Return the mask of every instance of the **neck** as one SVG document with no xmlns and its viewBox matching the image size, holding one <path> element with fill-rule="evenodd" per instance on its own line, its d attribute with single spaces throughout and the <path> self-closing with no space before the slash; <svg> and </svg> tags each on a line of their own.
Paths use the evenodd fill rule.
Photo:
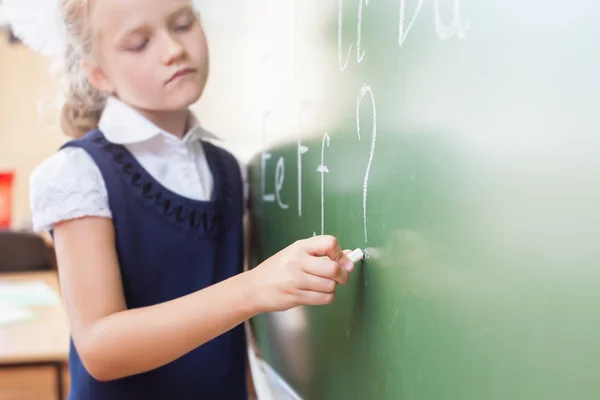
<svg viewBox="0 0 600 400">
<path fill-rule="evenodd" d="M 179 138 L 183 138 L 188 129 L 188 117 L 189 113 L 187 109 L 181 109 L 183 110 L 167 111 L 157 111 L 139 110 L 142 114 L 158 127 L 167 132 Z"/>
</svg>

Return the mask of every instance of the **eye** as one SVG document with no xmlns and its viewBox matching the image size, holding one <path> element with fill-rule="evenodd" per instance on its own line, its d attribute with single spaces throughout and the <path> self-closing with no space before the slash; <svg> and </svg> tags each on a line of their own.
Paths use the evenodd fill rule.
<svg viewBox="0 0 600 400">
<path fill-rule="evenodd" d="M 135 52 L 140 52 L 144 50 L 147 46 L 149 42 L 149 40 L 148 39 L 144 39 L 135 45 L 129 48 L 130 51 Z"/>
<path fill-rule="evenodd" d="M 195 20 L 193 20 L 188 22 L 184 24 L 179 24 L 175 26 L 175 31 L 179 32 L 183 32 L 187 31 L 191 29 L 195 22 Z"/>
<path fill-rule="evenodd" d="M 192 11 L 188 11 L 175 18 L 173 22 L 174 27 L 173 28 L 175 32 L 185 32 L 190 30 L 193 26 L 197 20 L 196 15 L 191 12 Z"/>
</svg>

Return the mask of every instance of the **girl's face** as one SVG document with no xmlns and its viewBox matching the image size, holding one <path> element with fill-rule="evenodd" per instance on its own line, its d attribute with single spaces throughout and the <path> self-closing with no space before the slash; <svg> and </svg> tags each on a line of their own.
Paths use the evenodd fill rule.
<svg viewBox="0 0 600 400">
<path fill-rule="evenodd" d="M 199 19 L 189 0 L 104 0 L 94 1 L 90 13 L 90 20 L 94 43 L 94 62 L 88 64 L 86 69 L 92 84 L 102 90 L 111 92 L 124 102 L 138 109 L 151 112 L 175 111 L 184 109 L 198 100 L 204 89 L 208 75 L 208 48 L 205 35 Z"/>
</svg>

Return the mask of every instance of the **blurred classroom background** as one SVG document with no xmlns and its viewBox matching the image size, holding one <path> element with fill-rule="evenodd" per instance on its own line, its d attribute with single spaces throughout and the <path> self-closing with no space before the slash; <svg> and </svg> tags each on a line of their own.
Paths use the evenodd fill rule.
<svg viewBox="0 0 600 400">
<path fill-rule="evenodd" d="M 66 366 L 68 351 L 68 323 L 60 300 L 54 253 L 47 236 L 40 236 L 31 232 L 31 221 L 29 207 L 28 177 L 37 164 L 57 149 L 66 138 L 55 128 L 56 116 L 44 115 L 43 98 L 50 99 L 57 91 L 50 78 L 47 64 L 41 57 L 15 42 L 7 29 L 0 31 L 0 139 L 0 399 L 56 399 L 59 394 L 65 398 L 68 381 Z"/>
</svg>

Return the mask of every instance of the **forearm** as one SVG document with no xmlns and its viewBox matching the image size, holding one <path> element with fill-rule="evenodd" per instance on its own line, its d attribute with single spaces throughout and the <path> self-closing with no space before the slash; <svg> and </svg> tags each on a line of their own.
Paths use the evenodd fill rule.
<svg viewBox="0 0 600 400">
<path fill-rule="evenodd" d="M 180 357 L 190 351 L 242 323 L 260 312 L 253 299 L 252 290 L 247 283 L 247 273 L 243 273 L 227 280 L 186 296 L 164 303 L 148 307 L 123 311 L 113 314 L 101 319 L 90 328 L 82 344 L 85 356 L 84 362 L 91 373 L 101 380 L 111 380 L 148 371 L 166 364 Z"/>
</svg>

